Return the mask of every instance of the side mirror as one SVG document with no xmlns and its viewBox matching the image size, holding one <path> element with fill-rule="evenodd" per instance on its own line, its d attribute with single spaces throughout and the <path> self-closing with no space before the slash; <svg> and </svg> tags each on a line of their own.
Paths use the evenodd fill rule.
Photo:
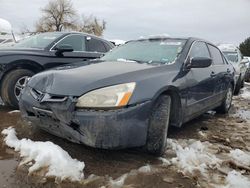
<svg viewBox="0 0 250 188">
<path fill-rule="evenodd" d="M 65 52 L 72 52 L 73 51 L 73 47 L 70 45 L 68 45 L 64 44 L 66 45 L 61 45 L 55 48 L 56 52 L 56 55 L 59 56 L 63 54 Z"/>
<path fill-rule="evenodd" d="M 192 68 L 204 68 L 208 67 L 212 64 L 212 60 L 211 58 L 203 57 L 195 57 L 191 59 L 189 65 L 188 63 L 187 68 L 191 69 Z"/>
</svg>

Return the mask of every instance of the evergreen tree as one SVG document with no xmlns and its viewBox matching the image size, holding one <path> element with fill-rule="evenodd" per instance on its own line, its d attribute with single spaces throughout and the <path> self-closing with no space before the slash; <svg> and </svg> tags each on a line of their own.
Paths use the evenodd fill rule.
<svg viewBox="0 0 250 188">
<path fill-rule="evenodd" d="M 250 56 L 250 37 L 248 37 L 245 41 L 241 43 L 239 47 L 241 52 L 243 55 L 244 56 Z"/>
</svg>

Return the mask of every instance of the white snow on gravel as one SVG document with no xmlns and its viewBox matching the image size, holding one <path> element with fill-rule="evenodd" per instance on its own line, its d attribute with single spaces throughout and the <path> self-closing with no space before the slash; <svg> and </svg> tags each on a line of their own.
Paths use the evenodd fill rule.
<svg viewBox="0 0 250 188">
<path fill-rule="evenodd" d="M 235 113 L 237 114 L 234 114 L 234 116 L 239 117 L 245 120 L 250 121 L 250 111 L 246 110 L 239 110 Z"/>
<path fill-rule="evenodd" d="M 11 128 L 3 129 L 2 133 L 5 137 L 4 141 L 9 147 L 13 148 L 20 153 L 22 160 L 21 164 L 28 164 L 32 162 L 29 168 L 29 173 L 31 173 L 45 168 L 49 171 L 44 175 L 47 177 L 55 177 L 58 179 L 63 180 L 67 179 L 73 181 L 79 181 L 84 178 L 83 170 L 85 166 L 84 162 L 81 162 L 75 159 L 72 159 L 69 154 L 60 147 L 51 142 L 36 142 L 29 139 L 23 139 L 19 140 L 16 135 L 16 132 L 14 128 L 10 127 Z"/>
<path fill-rule="evenodd" d="M 208 167 L 213 169 L 219 166 L 221 162 L 221 160 L 217 158 L 214 154 L 210 153 L 205 145 L 206 145 L 210 144 L 208 142 L 202 143 L 199 141 L 194 141 L 190 140 L 189 142 L 191 142 L 189 145 L 183 146 L 178 143 L 178 141 L 174 140 L 168 139 L 168 142 L 170 146 L 176 153 L 176 157 L 171 159 L 171 162 L 177 166 L 184 174 L 188 175 L 192 175 L 198 172 L 199 172 L 204 176 L 206 176 Z"/>
<path fill-rule="evenodd" d="M 243 151 L 239 149 L 237 149 L 230 151 L 230 152 L 229 156 L 233 158 L 232 159 L 236 160 L 237 163 L 238 161 L 238 163 L 246 166 L 250 166 L 250 153 L 246 152 Z"/>
<path fill-rule="evenodd" d="M 124 174 L 118 178 L 114 180 L 111 178 L 109 182 L 110 182 L 110 186 L 113 188 L 121 188 L 124 184 L 125 180 L 128 176 L 127 172 L 126 174 Z"/>
<path fill-rule="evenodd" d="M 250 99 L 250 90 L 247 88 L 243 88 L 243 90 L 242 88 L 243 92 L 240 96 L 246 99 Z"/>
<path fill-rule="evenodd" d="M 250 153 L 242 151 L 238 149 L 232 150 L 228 154 L 228 159 L 219 159 L 216 155 L 216 150 L 212 149 L 216 146 L 208 142 L 203 142 L 192 139 L 188 140 L 182 139 L 176 140 L 172 139 L 168 139 L 168 146 L 167 151 L 172 150 L 177 156 L 169 159 L 162 158 L 158 158 L 165 164 L 169 164 L 169 163 L 174 165 L 178 168 L 180 172 L 187 176 L 195 177 L 200 174 L 203 180 L 205 178 L 208 184 L 212 183 L 210 187 L 223 188 L 250 188 L 250 180 L 249 178 L 234 170 L 229 171 L 227 175 L 225 176 L 225 180 L 221 182 L 215 182 L 213 183 L 209 181 L 213 179 L 213 176 L 209 170 L 210 169 L 214 170 L 218 169 L 222 166 L 224 161 L 231 159 L 244 166 L 250 166 Z"/>
<path fill-rule="evenodd" d="M 151 166 L 150 165 L 146 165 L 141 167 L 138 169 L 138 172 L 144 173 L 148 173 L 151 172 Z"/>
<path fill-rule="evenodd" d="M 19 113 L 20 113 L 20 110 L 12 110 L 14 111 L 9 111 L 8 114 Z"/>
<path fill-rule="evenodd" d="M 242 175 L 241 173 L 234 170 L 230 172 L 229 172 L 226 178 L 226 185 L 221 188 L 249 188 L 250 186 L 250 180 L 247 178 L 243 176 Z"/>
</svg>

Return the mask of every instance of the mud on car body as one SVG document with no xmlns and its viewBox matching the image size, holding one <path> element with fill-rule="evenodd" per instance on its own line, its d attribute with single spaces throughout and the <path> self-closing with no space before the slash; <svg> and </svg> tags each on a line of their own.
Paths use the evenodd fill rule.
<svg viewBox="0 0 250 188">
<path fill-rule="evenodd" d="M 0 95 L 6 105 L 9 105 L 18 108 L 18 101 L 22 90 L 28 79 L 36 73 L 58 66 L 76 62 L 86 60 L 98 58 L 108 51 L 113 47 L 112 43 L 103 39 L 88 34 L 77 32 L 49 32 L 32 36 L 21 41 L 8 48 L 0 48 Z"/>
<path fill-rule="evenodd" d="M 170 38 L 162 37 L 160 38 L 145 39 L 127 42 L 126 44 L 116 48 L 94 63 L 84 66 L 70 66 L 46 71 L 33 76 L 29 81 L 20 99 L 20 109 L 23 117 L 32 122 L 32 124 L 60 137 L 79 143 L 94 147 L 108 149 L 145 146 L 148 152 L 160 155 L 164 153 L 169 125 L 179 127 L 189 120 L 211 109 L 225 113 L 230 109 L 234 84 L 234 69 L 223 57 L 219 49 L 212 44 L 203 40 L 192 38 Z"/>
</svg>

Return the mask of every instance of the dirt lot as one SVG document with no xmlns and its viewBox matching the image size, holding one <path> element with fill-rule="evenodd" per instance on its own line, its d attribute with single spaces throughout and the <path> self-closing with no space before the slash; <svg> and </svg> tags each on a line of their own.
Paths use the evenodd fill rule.
<svg viewBox="0 0 250 188">
<path fill-rule="evenodd" d="M 60 182 L 52 178 L 44 178 L 44 169 L 34 174 L 28 174 L 28 167 L 24 165 L 18 166 L 21 159 L 18 153 L 7 147 L 4 143 L 2 134 L 0 137 L 0 177 L 1 187 L 20 187 L 24 188 L 29 187 L 109 187 L 191 187 L 215 187 L 224 186 L 226 177 L 229 171 L 235 170 L 240 172 L 245 178 L 250 178 L 250 166 L 241 165 L 231 159 L 228 155 L 231 150 L 240 149 L 246 152 L 250 152 L 250 99 L 244 98 L 241 95 L 235 98 L 229 115 L 220 115 L 208 113 L 186 124 L 181 128 L 171 128 L 169 134 L 170 142 L 177 142 L 184 147 L 188 142 L 200 141 L 206 146 L 206 150 L 211 154 L 222 161 L 219 166 L 208 165 L 204 173 L 198 170 L 192 172 L 185 170 L 184 167 L 170 161 L 176 157 L 176 153 L 169 147 L 163 160 L 151 156 L 144 153 L 139 149 L 132 149 L 120 151 L 111 151 L 99 150 L 80 145 L 74 144 L 56 137 L 52 136 L 45 132 L 34 129 L 26 122 L 22 121 L 18 112 L 8 113 L 12 110 L 2 106 L 0 108 L 0 131 L 12 125 L 16 130 L 19 138 L 28 138 L 35 141 L 51 141 L 60 146 L 69 153 L 71 157 L 85 162 L 86 166 L 84 170 L 85 179 L 79 183 L 65 182 Z M 250 84 L 243 90 L 250 93 Z"/>
</svg>

